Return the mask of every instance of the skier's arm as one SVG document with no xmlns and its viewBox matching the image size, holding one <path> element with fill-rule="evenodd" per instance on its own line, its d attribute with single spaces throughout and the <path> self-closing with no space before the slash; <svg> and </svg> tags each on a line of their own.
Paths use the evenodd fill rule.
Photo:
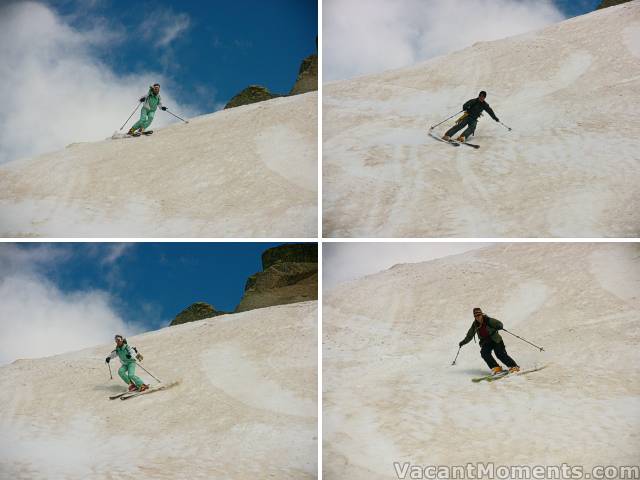
<svg viewBox="0 0 640 480">
<path fill-rule="evenodd" d="M 142 355 L 139 354 L 135 348 L 127 344 L 127 358 L 130 359 L 134 358 L 134 357 L 139 360 L 142 360 Z"/>
<path fill-rule="evenodd" d="M 162 100 L 160 96 L 158 96 L 159 100 L 158 102 L 158 106 L 159 106 L 161 110 L 166 111 L 167 109 L 167 107 L 163 105 Z"/>
<path fill-rule="evenodd" d="M 492 327 L 498 330 L 502 330 L 503 328 L 503 324 L 502 322 L 498 320 L 493 318 L 489 318 L 489 323 L 491 326 Z"/>
<path fill-rule="evenodd" d="M 108 357 L 107 356 L 105 362 L 108 363 L 109 363 L 111 359 L 115 358 L 117 355 L 116 350 L 113 350 Z"/>
<path fill-rule="evenodd" d="M 474 99 L 470 99 L 472 100 L 469 100 L 465 103 L 464 103 L 463 107 L 463 111 L 468 112 L 471 107 L 473 103 Z"/>
<path fill-rule="evenodd" d="M 147 97 L 145 96 L 144 96 L 140 98 L 139 101 L 140 102 L 142 103 L 145 102 Z"/>
<path fill-rule="evenodd" d="M 472 325 L 470 329 L 468 331 L 465 337 L 459 344 L 460 347 L 471 341 L 471 340 L 475 334 L 476 329 L 474 324 Z"/>
<path fill-rule="evenodd" d="M 496 122 L 499 122 L 499 120 L 497 116 L 496 116 L 494 112 L 488 104 L 485 104 L 484 109 Z"/>
</svg>

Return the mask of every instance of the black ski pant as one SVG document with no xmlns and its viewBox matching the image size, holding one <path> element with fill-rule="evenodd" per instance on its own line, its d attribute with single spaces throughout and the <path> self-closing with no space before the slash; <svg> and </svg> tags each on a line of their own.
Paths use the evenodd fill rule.
<svg viewBox="0 0 640 480">
<path fill-rule="evenodd" d="M 467 117 L 455 125 L 445 133 L 446 136 L 453 137 L 453 135 L 466 126 L 466 130 L 462 134 L 466 140 L 467 139 L 474 134 L 476 127 L 478 118 L 473 118 Z"/>
<path fill-rule="evenodd" d="M 495 352 L 496 357 L 509 368 L 517 366 L 516 362 L 507 354 L 504 342 L 496 343 L 489 339 L 481 344 L 481 355 L 491 370 L 499 365 L 498 364 L 492 355 L 492 351 Z"/>
</svg>

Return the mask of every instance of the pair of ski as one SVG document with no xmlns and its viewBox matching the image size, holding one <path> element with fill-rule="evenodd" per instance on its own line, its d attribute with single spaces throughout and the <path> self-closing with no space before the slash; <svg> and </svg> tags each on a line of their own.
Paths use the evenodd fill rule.
<svg viewBox="0 0 640 480">
<path fill-rule="evenodd" d="M 136 390 L 122 392 L 118 394 L 110 396 L 109 399 L 112 400 L 120 398 L 122 400 L 124 400 L 154 392 L 167 388 L 167 386 L 163 384 L 160 384 L 155 386 L 151 387 L 144 391 L 140 391 Z"/>
<path fill-rule="evenodd" d="M 457 147 L 461 145 L 463 145 L 476 149 L 480 148 L 480 146 L 478 145 L 465 142 L 459 142 L 455 140 L 445 140 L 442 138 L 434 134 L 432 130 L 429 130 L 429 135 L 436 140 Z"/>
<path fill-rule="evenodd" d="M 538 367 L 511 373 L 507 370 L 503 372 L 496 374 L 491 374 L 476 378 L 472 378 L 472 382 L 478 383 L 476 382 L 486 381 L 491 382 L 502 379 L 506 377 L 510 377 L 520 375 L 522 375 L 538 371 L 546 368 L 546 364 L 542 366 Z"/>
<path fill-rule="evenodd" d="M 132 137 L 137 137 L 143 135 L 149 135 L 153 134 L 153 130 L 148 130 L 150 131 L 136 132 L 135 131 L 132 135 L 126 134 Z"/>
<path fill-rule="evenodd" d="M 133 134 L 125 133 L 121 133 L 115 132 L 112 136 L 111 138 L 115 140 L 115 139 L 119 139 L 132 138 L 143 136 L 143 135 L 148 136 L 152 134 L 154 130 L 150 130 L 148 131 L 140 132 L 136 132 Z"/>
</svg>

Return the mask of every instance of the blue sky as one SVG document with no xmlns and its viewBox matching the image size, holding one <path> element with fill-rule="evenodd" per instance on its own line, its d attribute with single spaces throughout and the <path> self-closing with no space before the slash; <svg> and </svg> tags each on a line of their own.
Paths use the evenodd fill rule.
<svg viewBox="0 0 640 480">
<path fill-rule="evenodd" d="M 218 108 L 247 85 L 256 84 L 267 86 L 273 92 L 288 93 L 295 81 L 301 61 L 310 54 L 316 53 L 315 43 L 318 19 L 317 2 L 313 0 L 246 0 L 242 1 L 164 0 L 149 1 L 97 0 L 48 0 L 43 3 L 50 6 L 72 26 L 81 30 L 89 24 L 102 23 L 110 30 L 120 33 L 125 40 L 123 44 L 114 41 L 114 48 L 101 48 L 97 54 L 118 74 L 144 70 L 159 72 L 172 79 L 167 88 L 171 88 L 173 96 L 183 102 L 200 106 L 203 113 Z"/>
<path fill-rule="evenodd" d="M 64 261 L 50 265 L 46 271 L 49 278 L 64 292 L 94 289 L 104 290 L 112 294 L 117 312 L 127 321 L 139 322 L 146 329 L 155 329 L 167 326 L 169 321 L 184 308 L 197 301 L 204 301 L 211 304 L 218 310 L 232 311 L 241 299 L 248 276 L 262 270 L 261 255 L 265 250 L 282 243 L 156 243 L 112 244 L 80 243 L 64 245 L 68 251 Z M 38 248 L 39 244 L 35 244 L 24 248 Z"/>
<path fill-rule="evenodd" d="M 567 17 L 571 17 L 581 15 L 595 10 L 597 6 L 601 3 L 601 0 L 554 0 L 554 2 L 557 6 Z"/>
<path fill-rule="evenodd" d="M 115 333 L 130 335 L 166 327 L 180 311 L 197 301 L 204 301 L 223 311 L 233 311 L 242 297 L 246 281 L 250 275 L 262 270 L 261 255 L 266 249 L 283 243 L 237 243 L 0 243 L 0 365 L 21 358 L 35 358 L 110 342 Z"/>
</svg>

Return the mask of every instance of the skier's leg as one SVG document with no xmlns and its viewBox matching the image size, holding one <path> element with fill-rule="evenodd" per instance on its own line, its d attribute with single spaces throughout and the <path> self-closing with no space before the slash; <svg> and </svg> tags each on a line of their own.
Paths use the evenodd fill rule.
<svg viewBox="0 0 640 480">
<path fill-rule="evenodd" d="M 491 370 L 499 365 L 498 364 L 492 355 L 493 342 L 487 340 L 481 347 L 481 355 L 489 367 Z"/>
<path fill-rule="evenodd" d="M 464 120 L 456 124 L 445 133 L 445 136 L 450 137 L 454 135 L 457 132 L 466 126 L 469 120 L 465 118 Z"/>
<path fill-rule="evenodd" d="M 119 368 L 118 373 L 120 377 L 127 385 L 131 383 L 130 382 L 129 376 L 127 372 L 127 367 L 123 365 Z"/>
<path fill-rule="evenodd" d="M 149 111 L 147 114 L 147 115 L 146 119 L 144 123 L 143 130 L 146 130 L 151 124 L 154 118 L 155 112 L 156 111 Z"/>
<path fill-rule="evenodd" d="M 509 368 L 518 366 L 516 362 L 507 354 L 506 349 L 504 342 L 500 342 L 499 344 L 495 344 L 494 350 L 497 357 L 501 361 Z"/>
<path fill-rule="evenodd" d="M 467 139 L 472 135 L 474 134 L 477 123 L 477 119 L 476 121 L 469 121 L 466 129 L 462 134 L 462 136 L 466 139 Z"/>
<path fill-rule="evenodd" d="M 138 130 L 140 128 L 146 128 L 145 125 L 147 124 L 147 120 L 149 112 L 144 108 L 142 108 L 141 111 L 140 115 L 140 119 L 131 127 L 130 132 Z"/>
<path fill-rule="evenodd" d="M 136 386 L 138 389 L 144 382 L 136 375 L 135 374 L 135 362 L 131 362 L 128 366 L 128 376 L 130 379 Z"/>
</svg>

